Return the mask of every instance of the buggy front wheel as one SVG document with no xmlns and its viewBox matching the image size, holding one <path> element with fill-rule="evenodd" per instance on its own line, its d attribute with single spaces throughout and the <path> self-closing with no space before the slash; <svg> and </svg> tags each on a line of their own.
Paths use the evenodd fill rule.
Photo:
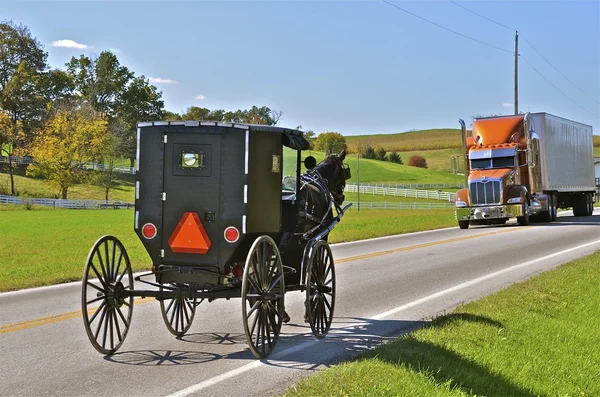
<svg viewBox="0 0 600 397">
<path fill-rule="evenodd" d="M 271 236 L 259 236 L 254 242 L 248 254 L 245 264 L 242 283 L 242 307 L 243 323 L 247 342 L 253 354 L 258 358 L 266 358 L 273 350 L 281 330 L 284 308 L 284 297 L 285 293 L 283 267 L 279 251 Z"/>
<path fill-rule="evenodd" d="M 110 355 L 117 351 L 122 344 L 130 327 L 133 307 L 133 296 L 125 292 L 133 290 L 133 277 L 130 261 L 124 246 L 115 236 L 102 236 L 93 246 L 87 258 L 82 281 L 82 310 L 84 325 L 89 339 L 95 349 L 100 353 Z"/>
<path fill-rule="evenodd" d="M 334 262 L 332 253 L 330 248 L 326 241 L 320 239 L 312 249 L 308 262 L 306 277 L 306 317 L 313 333 L 318 339 L 323 339 L 327 334 L 332 324 L 335 302 L 336 284 Z"/>
<path fill-rule="evenodd" d="M 160 305 L 161 313 L 165 324 L 170 333 L 178 337 L 182 337 L 188 331 L 192 324 L 195 314 L 197 304 L 196 299 L 191 299 L 183 297 L 179 297 L 174 299 L 160 299 Z M 174 289 L 177 291 L 186 286 L 176 284 L 174 285 L 167 285 L 160 287 L 160 291 Z"/>
</svg>

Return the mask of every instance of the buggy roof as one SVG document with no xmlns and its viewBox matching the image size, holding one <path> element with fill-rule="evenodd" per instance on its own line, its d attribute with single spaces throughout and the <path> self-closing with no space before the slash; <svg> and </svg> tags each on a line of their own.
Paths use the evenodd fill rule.
<svg viewBox="0 0 600 397">
<path fill-rule="evenodd" d="M 138 123 L 138 128 L 154 126 L 165 126 L 169 125 L 176 126 L 209 126 L 236 128 L 253 131 L 262 131 L 282 134 L 283 141 L 283 145 L 295 150 L 305 150 L 309 149 L 310 144 L 303 136 L 303 132 L 299 130 L 273 126 L 254 124 L 248 124 L 224 122 L 204 121 L 187 121 L 164 121 L 144 122 Z"/>
</svg>

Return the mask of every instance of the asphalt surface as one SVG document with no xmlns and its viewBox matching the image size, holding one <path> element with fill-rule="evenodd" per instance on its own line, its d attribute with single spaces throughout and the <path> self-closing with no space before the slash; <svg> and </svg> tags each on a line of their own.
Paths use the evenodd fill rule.
<svg viewBox="0 0 600 397">
<path fill-rule="evenodd" d="M 284 326 L 274 353 L 267 360 L 256 360 L 248 349 L 243 331 L 240 299 L 200 304 L 189 333 L 179 340 L 170 334 L 163 323 L 158 302 L 148 299 L 138 301 L 134 308 L 131 328 L 121 349 L 112 356 L 104 356 L 95 351 L 87 339 L 80 312 L 80 283 L 75 283 L 0 294 L 0 345 L 1 351 L 0 396 L 185 396 L 189 395 L 230 396 L 255 396 L 278 395 L 301 378 L 419 326 L 433 317 L 462 303 L 487 295 L 504 287 L 600 249 L 600 208 L 590 217 L 573 217 L 571 213 L 560 213 L 557 222 L 521 227 L 513 223 L 498 227 L 473 227 L 467 230 L 455 228 L 333 245 L 337 274 L 337 295 L 334 324 L 326 339 L 317 341 L 303 321 L 303 295 L 297 291 L 286 294 L 286 308 L 292 318 L 291 323 Z"/>
</svg>

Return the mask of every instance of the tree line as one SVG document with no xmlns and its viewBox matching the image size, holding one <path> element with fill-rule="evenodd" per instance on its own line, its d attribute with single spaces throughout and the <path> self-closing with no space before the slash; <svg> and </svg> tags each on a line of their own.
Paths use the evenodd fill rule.
<svg viewBox="0 0 600 397">
<path fill-rule="evenodd" d="M 45 178 L 57 187 L 61 198 L 67 198 L 68 190 L 74 183 L 88 179 L 105 188 L 106 200 L 115 178 L 114 167 L 120 159 L 128 159 L 133 168 L 136 149 L 136 125 L 138 121 L 157 120 L 207 120 L 274 125 L 281 119 L 282 113 L 265 106 L 228 111 L 222 109 L 214 110 L 191 106 L 182 115 L 165 110 L 162 94 L 144 75 L 138 75 L 120 63 L 116 55 L 109 51 L 103 51 L 98 55 L 82 55 L 73 58 L 62 68 L 50 68 L 47 62 L 48 54 L 27 26 L 7 20 L 0 22 L 0 155 L 8 158 L 11 194 L 15 195 L 13 156 L 31 156 L 35 161 L 27 170 L 28 174 Z M 104 162 L 106 171 L 94 175 L 80 167 L 87 162 Z"/>
</svg>

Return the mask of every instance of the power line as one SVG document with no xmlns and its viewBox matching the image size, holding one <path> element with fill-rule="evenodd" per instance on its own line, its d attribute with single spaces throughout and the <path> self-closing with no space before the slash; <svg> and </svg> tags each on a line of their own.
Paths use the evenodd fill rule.
<svg viewBox="0 0 600 397">
<path fill-rule="evenodd" d="M 540 53 L 521 33 L 520 37 L 541 57 L 556 71 L 564 78 L 581 92 L 594 101 L 600 105 L 600 102 L 579 87 L 557 68 L 545 57 Z M 518 30 L 509 27 L 503 24 L 493 20 L 470 9 L 452 0 L 448 0 L 457 6 L 462 8 L 482 18 L 502 27 L 512 31 Z"/>
<path fill-rule="evenodd" d="M 516 31 L 518 29 L 514 29 L 507 26 L 491 19 L 480 14 L 451 0 L 449 0 L 449 1 L 457 6 L 462 8 L 480 17 L 498 25 L 502 27 L 512 31 Z"/>
<path fill-rule="evenodd" d="M 383 2 L 404 12 L 420 19 L 431 24 L 450 32 L 478 43 L 488 46 L 492 48 L 512 54 L 514 52 L 479 40 L 469 36 L 463 34 L 438 24 L 420 16 L 402 8 L 386 0 L 382 0 Z"/>
<path fill-rule="evenodd" d="M 600 104 L 600 102 L 587 93 L 573 82 L 569 79 L 559 70 L 547 59 L 525 38 L 521 36 L 536 53 L 540 56 L 555 70 L 564 78 L 581 92 L 594 101 L 599 104 Z"/>
<path fill-rule="evenodd" d="M 521 59 L 526 63 L 537 73 L 558 91 L 570 100 L 576 105 L 594 117 L 598 119 L 600 119 L 600 117 L 597 116 L 582 106 L 580 105 L 570 97 L 562 91 L 554 84 L 537 70 L 534 66 L 529 63 L 524 57 L 520 56 Z"/>
</svg>

